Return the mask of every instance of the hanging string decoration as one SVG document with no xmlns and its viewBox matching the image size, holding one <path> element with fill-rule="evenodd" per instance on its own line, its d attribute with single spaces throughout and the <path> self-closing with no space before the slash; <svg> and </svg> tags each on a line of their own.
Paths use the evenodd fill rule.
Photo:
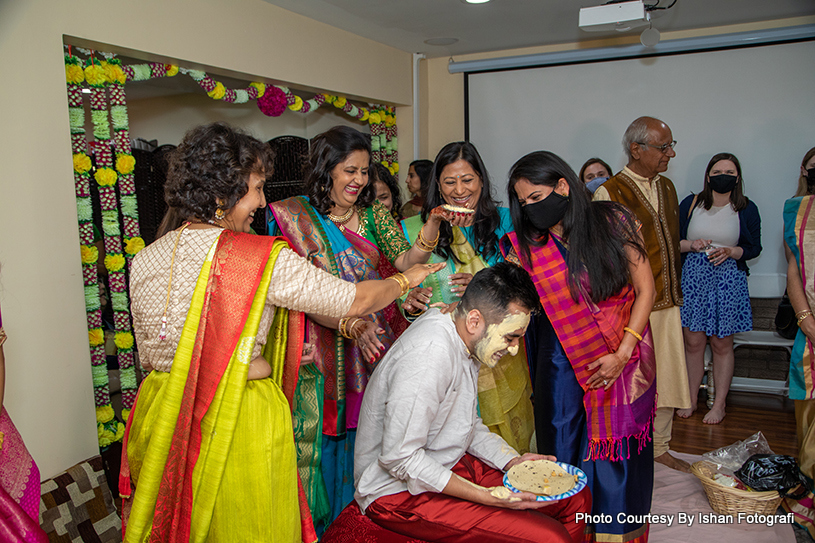
<svg viewBox="0 0 815 543">
<path fill-rule="evenodd" d="M 157 63 L 123 66 L 128 81 L 141 81 L 153 78 L 172 76 L 181 73 L 190 77 L 213 99 L 231 103 L 241 104 L 255 99 L 259 110 L 267 116 L 277 117 L 283 114 L 286 109 L 303 114 L 308 113 L 328 104 L 333 106 L 361 122 L 367 122 L 371 128 L 373 153 L 373 159 L 384 164 L 395 176 L 399 171 L 397 140 L 396 115 L 394 107 L 368 103 L 368 107 L 355 105 L 345 97 L 320 93 L 307 100 L 295 94 L 287 87 L 254 82 L 242 89 L 230 89 L 203 71 L 180 68 L 176 66 Z"/>
</svg>

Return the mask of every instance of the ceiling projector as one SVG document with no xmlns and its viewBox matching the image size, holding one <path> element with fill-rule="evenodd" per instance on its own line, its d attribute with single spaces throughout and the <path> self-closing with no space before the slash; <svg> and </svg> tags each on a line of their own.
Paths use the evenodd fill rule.
<svg viewBox="0 0 815 543">
<path fill-rule="evenodd" d="M 579 14 L 579 27 L 585 31 L 609 31 L 613 30 L 626 31 L 632 28 L 649 24 L 650 16 L 642 0 L 630 1 L 606 4 L 594 7 L 581 8 Z"/>
</svg>

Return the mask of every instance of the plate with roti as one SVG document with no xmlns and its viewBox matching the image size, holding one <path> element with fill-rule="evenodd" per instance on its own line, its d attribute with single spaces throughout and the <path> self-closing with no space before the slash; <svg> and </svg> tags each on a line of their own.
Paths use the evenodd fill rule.
<svg viewBox="0 0 815 543">
<path fill-rule="evenodd" d="M 459 206 L 455 206 L 448 204 L 443 204 L 442 207 L 443 210 L 459 215 L 467 215 L 474 214 L 476 210 L 465 207 Z"/>
<path fill-rule="evenodd" d="M 504 475 L 503 482 L 508 489 L 514 492 L 529 492 L 537 495 L 537 501 L 554 501 L 567 498 L 580 492 L 587 485 L 587 477 L 583 471 L 576 467 L 565 463 L 546 460 L 528 460 L 515 465 Z"/>
</svg>

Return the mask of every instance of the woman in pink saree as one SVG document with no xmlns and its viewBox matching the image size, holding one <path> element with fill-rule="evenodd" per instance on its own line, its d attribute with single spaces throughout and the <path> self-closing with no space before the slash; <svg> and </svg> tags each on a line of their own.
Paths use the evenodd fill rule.
<svg viewBox="0 0 815 543">
<path fill-rule="evenodd" d="M 0 540 L 11 542 L 39 543 L 48 541 L 46 534 L 39 526 L 40 476 L 38 469 L 4 407 L 0 412 Z M 2 325 L 2 316 L 0 313 L 0 406 L 3 406 L 5 379 L 5 362 L 3 345 L 7 337 Z"/>
</svg>

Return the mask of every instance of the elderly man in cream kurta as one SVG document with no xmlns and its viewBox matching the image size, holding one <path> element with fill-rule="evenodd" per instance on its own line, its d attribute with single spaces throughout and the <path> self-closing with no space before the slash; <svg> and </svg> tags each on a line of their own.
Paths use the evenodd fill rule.
<svg viewBox="0 0 815 543">
<path fill-rule="evenodd" d="M 642 232 L 654 277 L 657 294 L 650 318 L 656 353 L 658 402 L 654 425 L 654 460 L 679 471 L 690 471 L 687 463 L 670 455 L 669 450 L 674 409 L 685 409 L 691 405 L 686 369 L 680 310 L 682 304 L 678 204 L 675 188 L 670 180 L 659 174 L 667 170 L 669 160 L 675 156 L 673 138 L 669 127 L 659 119 L 642 117 L 633 122 L 624 133 L 623 146 L 630 160 L 625 168 L 598 188 L 594 195 L 594 200 L 611 200 L 624 204 L 632 210 L 643 225 Z"/>
</svg>

